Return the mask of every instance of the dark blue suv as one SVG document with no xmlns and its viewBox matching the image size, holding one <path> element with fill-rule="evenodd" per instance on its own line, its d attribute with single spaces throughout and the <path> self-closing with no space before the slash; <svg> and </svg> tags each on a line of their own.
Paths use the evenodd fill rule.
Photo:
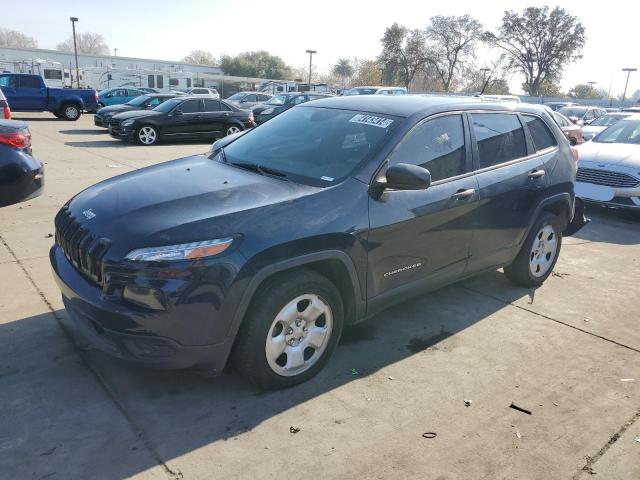
<svg viewBox="0 0 640 480">
<path fill-rule="evenodd" d="M 297 106 L 254 129 L 219 140 L 209 153 L 164 163 L 106 180 L 78 194 L 64 206 L 55 219 L 56 241 L 49 255 L 70 318 L 104 352 L 135 362 L 177 368 L 197 365 L 217 373 L 231 357 L 238 370 L 265 389 L 295 385 L 314 376 L 327 362 L 339 340 L 343 326 L 362 321 L 395 302 L 501 266 L 510 280 L 534 288 L 550 275 L 559 254 L 563 235 L 574 233 L 585 221 L 573 192 L 577 158 L 558 126 L 543 108 L 524 104 L 488 104 L 450 98 L 369 96 L 333 98 Z"/>
</svg>

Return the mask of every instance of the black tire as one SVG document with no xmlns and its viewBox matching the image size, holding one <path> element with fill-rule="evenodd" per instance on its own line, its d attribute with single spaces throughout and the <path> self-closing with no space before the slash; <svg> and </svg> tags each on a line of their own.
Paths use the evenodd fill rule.
<svg viewBox="0 0 640 480">
<path fill-rule="evenodd" d="M 241 125 L 237 124 L 229 124 L 231 125 L 227 125 L 225 132 L 225 136 L 231 135 L 237 133 L 244 130 L 244 129 Z"/>
<path fill-rule="evenodd" d="M 504 268 L 504 273 L 511 282 L 517 285 L 527 287 L 535 287 L 539 286 L 551 275 L 561 251 L 562 239 L 562 233 L 560 219 L 555 215 L 549 212 L 543 212 L 533 226 L 514 262 L 510 265 Z M 553 258 L 550 258 L 551 262 L 544 274 L 537 276 L 532 273 L 530 267 L 530 262 L 533 255 L 533 250 L 535 242 L 539 240 L 538 235 L 545 226 L 550 226 L 553 230 L 553 235 L 555 235 L 557 244 Z"/>
<path fill-rule="evenodd" d="M 60 117 L 68 121 L 77 121 L 80 117 L 82 113 L 81 107 L 77 104 L 73 103 L 67 103 L 63 104 L 59 113 Z"/>
<path fill-rule="evenodd" d="M 134 142 L 135 142 L 141 145 L 148 146 L 154 145 L 158 143 L 160 136 L 158 130 L 158 128 L 152 125 L 143 125 L 135 131 L 134 136 Z M 146 135 L 147 140 L 146 141 L 141 138 L 141 132 L 153 132 L 154 136 L 153 139 Z"/>
<path fill-rule="evenodd" d="M 578 142 L 577 141 L 575 138 L 570 138 L 570 145 L 572 146 L 576 146 Z"/>
<path fill-rule="evenodd" d="M 238 332 L 232 354 L 232 362 L 240 373 L 262 389 L 269 390 L 284 388 L 302 383 L 312 378 L 324 367 L 335 350 L 342 332 L 344 315 L 342 299 L 335 285 L 325 277 L 311 270 L 300 269 L 292 272 L 276 275 L 266 280 L 257 292 Z M 279 312 L 289 303 L 293 302 L 298 296 L 309 295 L 318 295 L 329 307 L 332 319 L 331 330 L 323 351 L 311 365 L 298 374 L 288 376 L 277 373 L 270 365 L 267 359 L 266 346 L 268 336 L 272 334 L 271 326 Z"/>
</svg>

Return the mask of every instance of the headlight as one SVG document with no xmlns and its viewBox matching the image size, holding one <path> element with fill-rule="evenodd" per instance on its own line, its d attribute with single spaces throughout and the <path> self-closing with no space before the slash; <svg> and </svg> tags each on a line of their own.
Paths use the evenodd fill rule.
<svg viewBox="0 0 640 480">
<path fill-rule="evenodd" d="M 133 125 L 134 121 L 133 119 L 131 120 L 127 120 L 123 122 L 122 122 L 121 126 L 124 127 L 128 127 L 132 125 Z"/>
<path fill-rule="evenodd" d="M 268 108 L 268 109 L 262 111 L 260 114 L 267 115 L 272 114 L 274 112 L 274 108 Z"/>
<path fill-rule="evenodd" d="M 135 261 L 173 261 L 202 258 L 217 255 L 223 252 L 229 248 L 233 242 L 234 237 L 227 237 L 218 239 L 205 241 L 195 242 L 166 246 L 136 249 L 130 252 L 126 255 L 125 259 Z"/>
</svg>

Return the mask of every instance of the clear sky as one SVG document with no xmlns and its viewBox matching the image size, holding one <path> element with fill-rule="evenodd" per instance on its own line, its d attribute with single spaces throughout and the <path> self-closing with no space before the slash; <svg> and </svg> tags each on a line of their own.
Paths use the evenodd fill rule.
<svg viewBox="0 0 640 480">
<path fill-rule="evenodd" d="M 380 51 L 380 40 L 385 27 L 397 22 L 411 28 L 424 28 L 430 16 L 470 14 L 482 22 L 486 29 L 494 29 L 500 22 L 504 9 L 521 11 L 524 7 L 534 5 L 559 5 L 580 18 L 586 28 L 588 39 L 583 52 L 584 58 L 566 68 L 562 84 L 564 91 L 578 83 L 595 80 L 597 88 L 611 89 L 613 95 L 621 94 L 626 76 L 620 69 L 624 67 L 640 67 L 639 35 L 640 1 L 607 0 L 558 0 L 555 4 L 533 0 L 510 0 L 495 2 L 472 0 L 423 1 L 415 0 L 373 1 L 325 0 L 313 2 L 294 2 L 231 0 L 110 0 L 23 0 L 19 8 L 2 8 L 2 27 L 18 30 L 37 39 L 41 48 L 52 48 L 71 34 L 70 16 L 79 17 L 78 30 L 102 34 L 111 48 L 118 48 L 118 55 L 173 60 L 178 60 L 194 48 L 209 50 L 215 56 L 262 49 L 281 57 L 291 66 L 300 67 L 309 62 L 305 49 L 318 50 L 313 62 L 324 72 L 340 57 L 374 58 Z M 628 95 L 640 88 L 640 71 L 630 76 Z M 510 80 L 514 93 L 520 93 L 521 78 L 515 76 Z M 491 53 L 482 51 L 477 63 L 488 60 Z"/>
</svg>

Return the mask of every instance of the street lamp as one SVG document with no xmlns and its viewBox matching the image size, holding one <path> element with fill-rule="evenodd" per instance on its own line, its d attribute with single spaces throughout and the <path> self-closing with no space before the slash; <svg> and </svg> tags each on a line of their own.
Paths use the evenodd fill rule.
<svg viewBox="0 0 640 480">
<path fill-rule="evenodd" d="M 118 48 L 114 48 L 114 56 L 118 56 L 117 55 Z"/>
<path fill-rule="evenodd" d="M 626 92 L 627 90 L 630 73 L 633 72 L 637 71 L 637 68 L 623 68 L 622 71 L 626 71 L 627 73 L 627 77 L 624 91 L 622 101 L 624 103 L 626 96 Z"/>
<path fill-rule="evenodd" d="M 77 47 L 76 37 L 75 24 L 78 20 L 78 18 L 76 17 L 70 17 L 70 20 L 72 24 L 73 36 L 74 47 L 74 51 L 76 70 L 76 78 L 77 88 L 80 88 L 79 81 L 79 68 L 78 64 Z"/>
<path fill-rule="evenodd" d="M 487 73 L 492 71 L 491 70 L 490 68 L 485 67 L 480 69 L 483 73 L 483 84 L 482 89 L 480 93 L 480 95 L 484 94 L 485 91 L 488 85 L 488 80 Z"/>
<path fill-rule="evenodd" d="M 314 50 L 306 50 L 306 54 L 307 52 L 310 56 L 309 67 L 309 76 L 308 81 L 309 91 L 311 91 L 311 85 L 312 65 L 312 55 L 318 52 Z"/>
<path fill-rule="evenodd" d="M 589 85 L 589 87 L 593 89 L 594 88 L 593 85 L 594 85 L 598 82 L 592 81 L 587 81 L 589 82 L 585 82 Z"/>
</svg>

